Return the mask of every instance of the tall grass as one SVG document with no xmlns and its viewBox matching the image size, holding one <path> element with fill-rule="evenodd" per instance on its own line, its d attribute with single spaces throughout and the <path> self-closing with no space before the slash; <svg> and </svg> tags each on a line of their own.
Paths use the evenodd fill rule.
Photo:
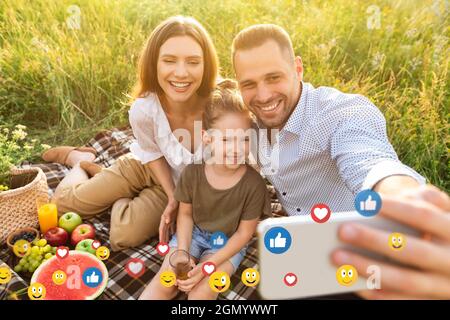
<svg viewBox="0 0 450 320">
<path fill-rule="evenodd" d="M 31 133 L 47 144 L 81 143 L 99 129 L 126 124 L 128 94 L 136 78 L 136 63 L 141 48 L 154 26 L 166 17 L 177 14 L 194 16 L 209 30 L 217 47 L 224 76 L 233 76 L 229 57 L 232 38 L 240 29 L 255 23 L 276 23 L 287 29 L 291 36 L 297 54 L 301 55 L 305 66 L 305 80 L 316 85 L 332 86 L 346 92 L 360 93 L 369 97 L 383 112 L 387 119 L 389 136 L 401 160 L 421 173 L 433 183 L 446 190 L 450 191 L 449 146 L 449 64 L 450 60 L 448 10 L 445 0 L 361 1 L 355 0 L 319 1 L 252 1 L 238 0 L 216 1 L 184 0 L 179 1 L 105 0 L 3 0 L 0 5 L 0 124 L 23 124 L 31 128 Z M 374 5 L 380 9 L 380 29 L 367 29 L 367 20 L 373 13 L 369 7 Z M 66 22 L 74 12 L 69 9 L 75 4 L 80 10 L 80 29 L 71 29 Z"/>
</svg>

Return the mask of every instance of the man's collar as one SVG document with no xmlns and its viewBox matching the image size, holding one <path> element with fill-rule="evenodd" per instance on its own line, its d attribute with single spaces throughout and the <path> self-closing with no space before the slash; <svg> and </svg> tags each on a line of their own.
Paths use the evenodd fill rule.
<svg viewBox="0 0 450 320">
<path fill-rule="evenodd" d="M 302 81 L 301 84 L 302 88 L 301 90 L 301 94 L 298 102 L 285 125 L 282 130 L 283 131 L 287 131 L 297 135 L 300 135 L 301 128 L 300 123 L 301 118 L 301 114 L 306 107 L 307 101 L 307 95 L 309 88 L 308 84 L 307 84 Z"/>
</svg>

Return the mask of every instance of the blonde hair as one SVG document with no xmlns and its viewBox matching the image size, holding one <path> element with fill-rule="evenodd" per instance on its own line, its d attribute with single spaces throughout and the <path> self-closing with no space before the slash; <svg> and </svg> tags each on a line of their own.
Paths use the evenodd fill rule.
<svg viewBox="0 0 450 320">
<path fill-rule="evenodd" d="M 256 24 L 258 25 L 253 25 L 242 30 L 237 34 L 233 40 L 232 47 L 232 59 L 233 67 L 235 64 L 235 56 L 237 51 L 252 49 L 261 45 L 270 40 L 272 40 L 276 42 L 282 51 L 287 51 L 292 62 L 294 61 L 295 56 L 292 42 L 286 30 L 279 26 L 274 24 Z"/>
<path fill-rule="evenodd" d="M 160 23 L 153 31 L 147 41 L 141 53 L 138 68 L 138 80 L 134 88 L 133 93 L 134 98 L 142 97 L 151 92 L 159 94 L 164 94 L 158 82 L 157 75 L 157 63 L 161 46 L 170 38 L 178 36 L 189 36 L 197 42 L 202 49 L 204 58 L 204 66 L 202 82 L 197 92 L 201 96 L 205 97 L 209 95 L 216 85 L 216 80 L 218 73 L 219 63 L 216 50 L 208 33 L 200 23 L 195 19 L 191 17 L 179 16 L 175 16 L 167 19 Z"/>
<path fill-rule="evenodd" d="M 205 130 L 211 129 L 214 123 L 225 114 L 230 113 L 240 113 L 248 116 L 250 121 L 253 119 L 249 109 L 245 105 L 240 94 L 236 81 L 229 79 L 225 79 L 218 83 L 217 86 L 206 105 L 203 115 L 202 123 Z"/>
</svg>

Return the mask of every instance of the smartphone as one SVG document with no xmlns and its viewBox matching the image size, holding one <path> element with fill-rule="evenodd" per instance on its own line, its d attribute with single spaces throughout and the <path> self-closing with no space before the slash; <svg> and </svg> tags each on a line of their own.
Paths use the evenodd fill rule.
<svg viewBox="0 0 450 320">
<path fill-rule="evenodd" d="M 398 232 L 404 234 L 406 238 L 411 237 L 419 237 L 418 231 L 403 224 L 376 216 L 372 217 L 363 217 L 355 211 L 333 213 L 329 220 L 324 223 L 316 223 L 309 215 L 277 218 L 269 218 L 261 222 L 257 227 L 260 277 L 259 292 L 263 299 L 293 299 L 352 292 L 367 289 L 367 280 L 360 275 L 355 283 L 350 286 L 344 286 L 338 283 L 336 276 L 337 267 L 332 264 L 330 258 L 333 251 L 338 248 L 344 248 L 383 261 L 388 258 L 342 243 L 337 237 L 338 227 L 345 222 L 354 222 L 373 227 L 391 233 Z M 386 246 L 388 246 L 388 238 L 386 238 Z"/>
</svg>

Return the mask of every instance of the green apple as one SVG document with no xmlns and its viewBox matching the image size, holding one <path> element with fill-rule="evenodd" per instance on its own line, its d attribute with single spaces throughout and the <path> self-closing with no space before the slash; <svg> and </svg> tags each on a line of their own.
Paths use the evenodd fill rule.
<svg viewBox="0 0 450 320">
<path fill-rule="evenodd" d="M 86 239 L 81 241 L 76 245 L 76 246 L 75 250 L 80 251 L 84 251 L 90 253 L 94 255 L 96 254 L 96 248 L 95 250 L 92 246 L 92 243 L 95 241 L 92 239 Z"/>
<path fill-rule="evenodd" d="M 76 213 L 72 212 L 68 212 L 64 214 L 59 218 L 59 227 L 63 228 L 65 230 L 69 233 L 71 233 L 78 225 L 82 224 L 82 220 L 80 216 Z"/>
</svg>

